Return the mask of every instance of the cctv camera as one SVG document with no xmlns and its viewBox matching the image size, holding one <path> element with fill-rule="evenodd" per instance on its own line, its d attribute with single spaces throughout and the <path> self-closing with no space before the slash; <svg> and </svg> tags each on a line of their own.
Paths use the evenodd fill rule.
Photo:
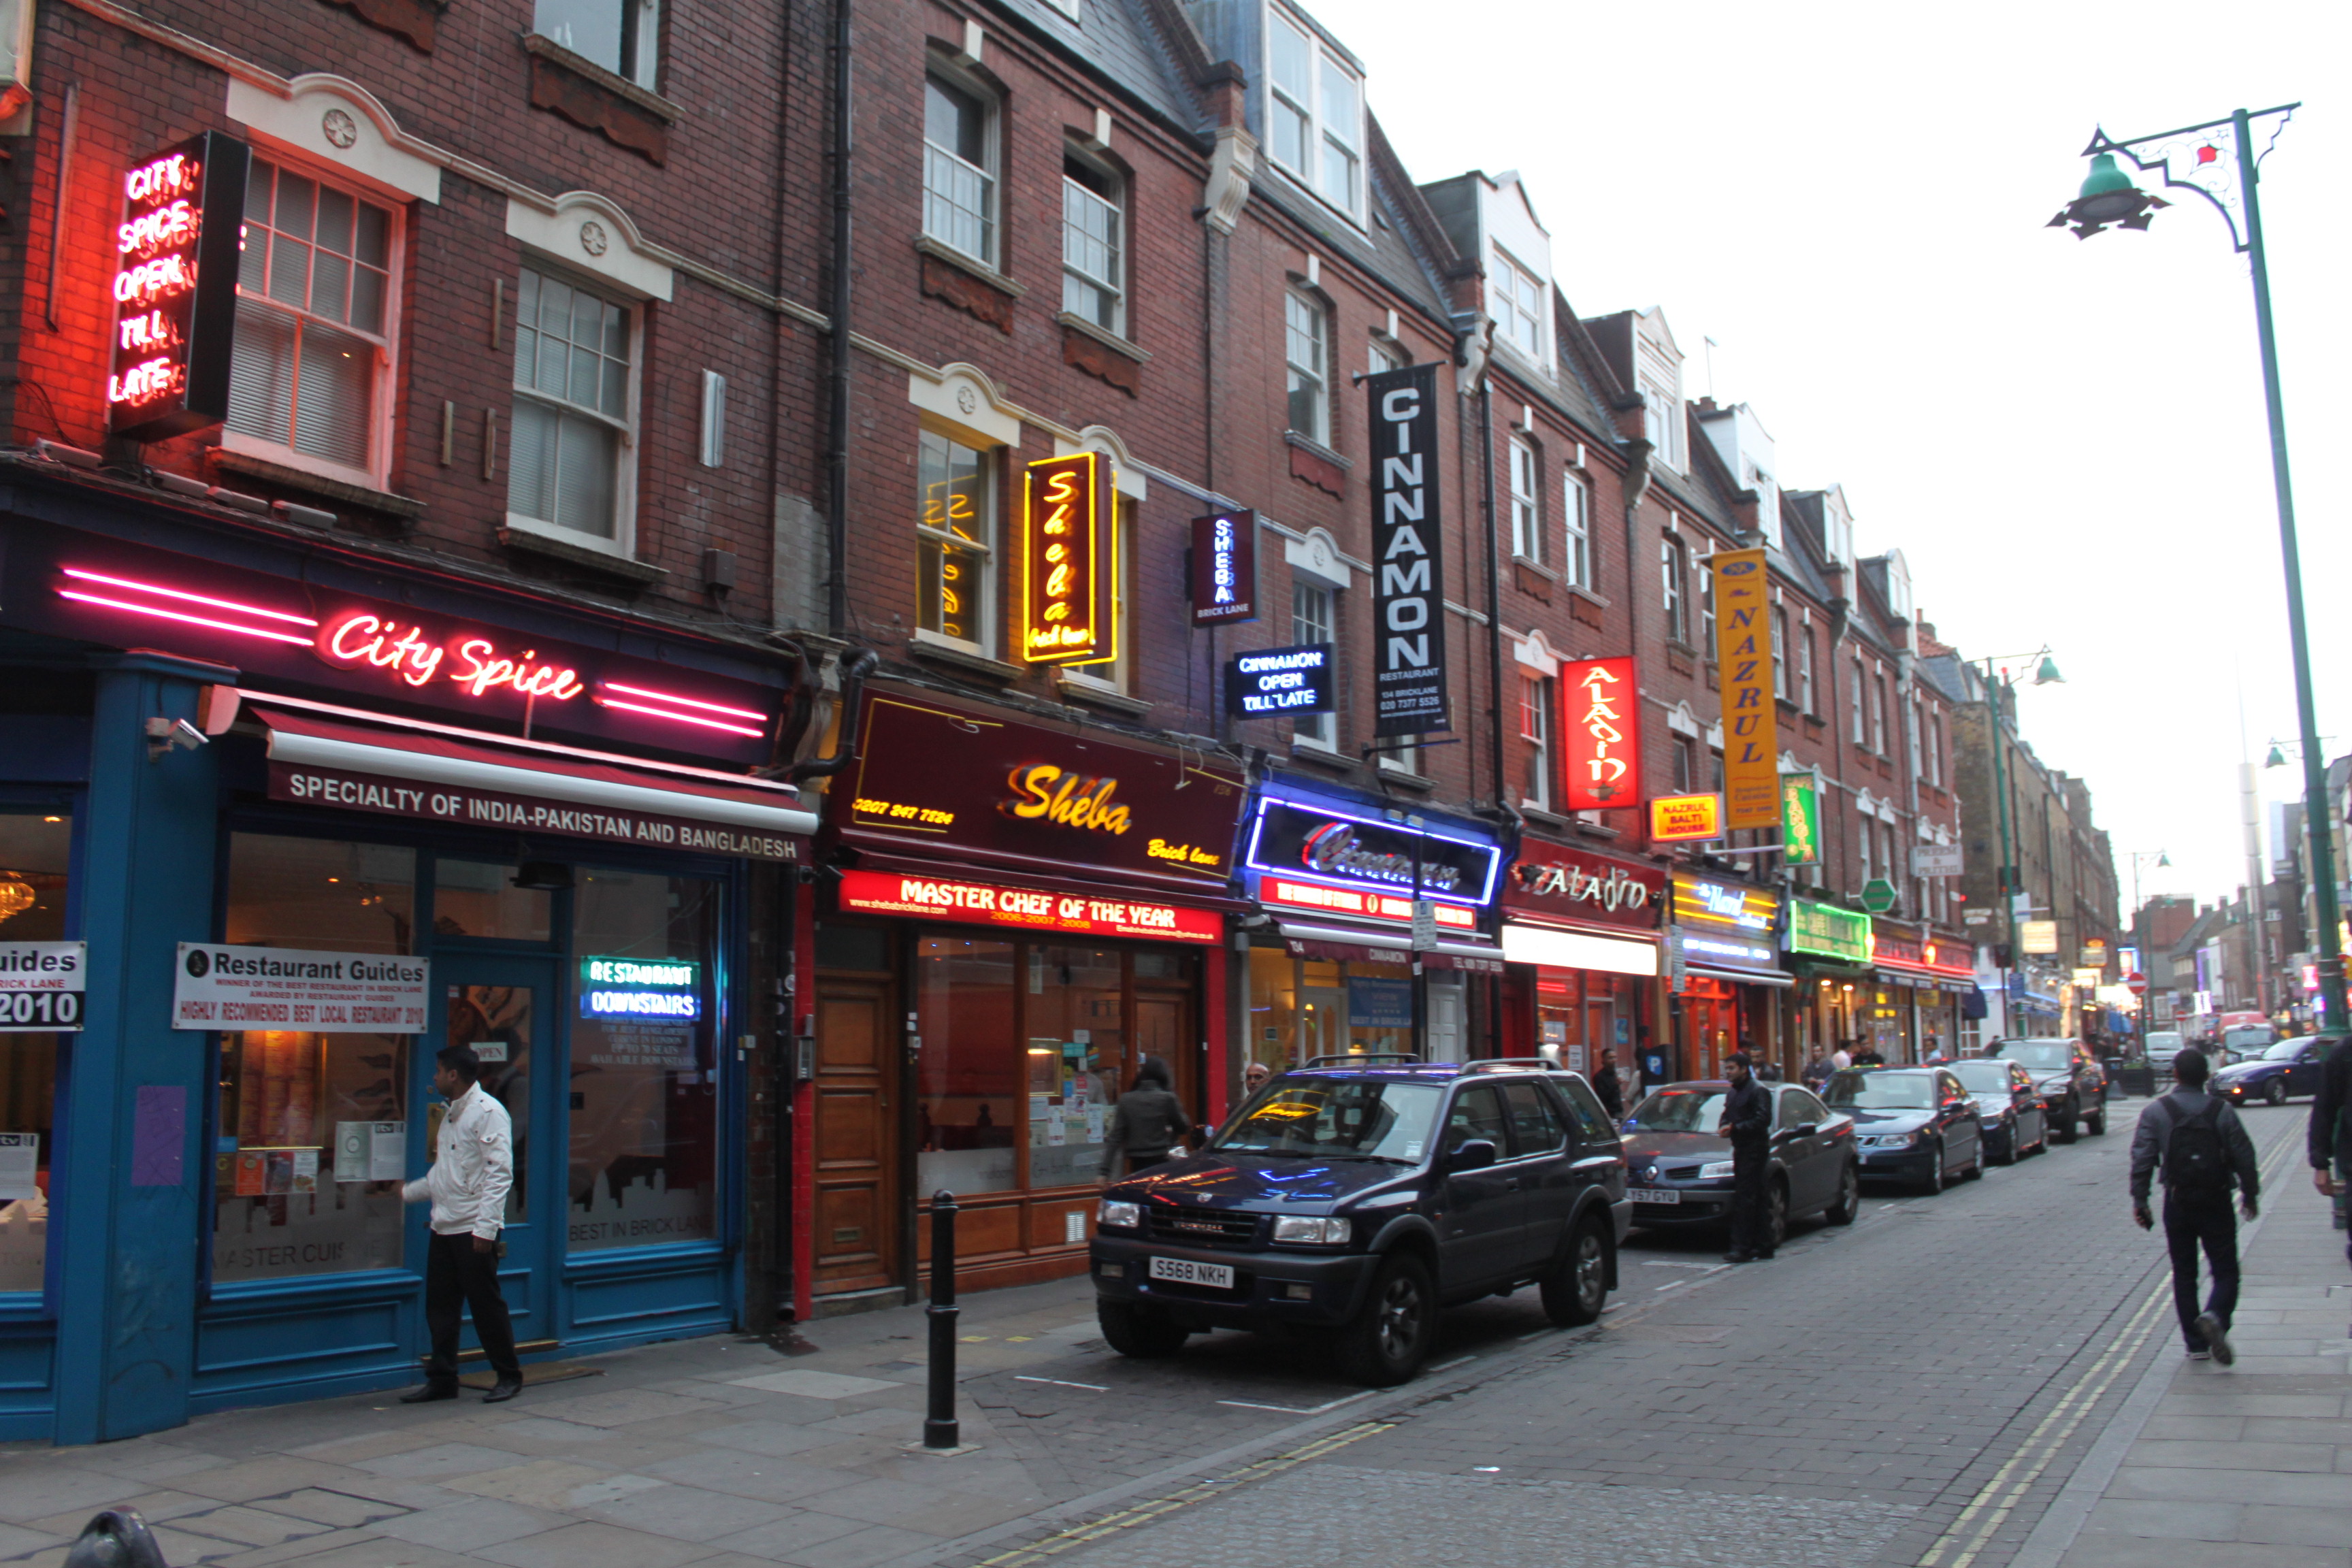
<svg viewBox="0 0 2352 1568">
<path fill-rule="evenodd" d="M 194 750 L 208 743 L 208 737 L 193 724 L 184 720 L 173 720 L 158 716 L 147 720 L 144 726 L 152 757 L 157 757 L 174 750 Z"/>
</svg>

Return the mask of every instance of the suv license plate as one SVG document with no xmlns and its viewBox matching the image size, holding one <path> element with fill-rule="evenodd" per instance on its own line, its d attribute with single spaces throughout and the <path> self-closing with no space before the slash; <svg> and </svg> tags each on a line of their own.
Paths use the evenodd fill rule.
<svg viewBox="0 0 2352 1568">
<path fill-rule="evenodd" d="M 1233 1289 L 1234 1282 L 1234 1268 L 1230 1266 L 1200 1263 L 1186 1259 L 1160 1257 L 1150 1258 L 1149 1274 L 1153 1279 L 1226 1289 Z"/>
<path fill-rule="evenodd" d="M 1678 1205 L 1682 1200 L 1681 1191 L 1669 1189 L 1651 1189 L 1635 1187 L 1628 1190 L 1633 1202 L 1639 1204 Z"/>
</svg>

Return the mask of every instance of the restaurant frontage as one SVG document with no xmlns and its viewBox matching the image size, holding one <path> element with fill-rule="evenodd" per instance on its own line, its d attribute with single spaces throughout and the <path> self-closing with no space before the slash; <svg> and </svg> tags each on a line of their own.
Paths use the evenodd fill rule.
<svg viewBox="0 0 2352 1568">
<path fill-rule="evenodd" d="M 1857 1048 L 1874 1002 L 1871 917 L 1866 913 L 1816 900 L 1791 898 L 1784 942 L 1795 984 L 1787 996 L 1795 1053 L 1801 1065 L 1816 1054 L 1827 1058 L 1842 1047 Z"/>
<path fill-rule="evenodd" d="M 1502 893 L 1501 941 L 1508 968 L 1504 992 L 1503 1055 L 1545 1058 L 1586 1076 L 1598 1069 L 1601 1050 L 1612 1050 L 1621 1071 L 1631 1077 L 1635 1047 L 1656 1007 L 1660 928 L 1667 901 L 1668 876 L 1658 867 L 1528 836 L 1524 838 Z"/>
<path fill-rule="evenodd" d="M 125 1436 L 226 1406 L 393 1386 L 413 1379 L 420 1352 L 426 1214 L 398 1193 L 429 1163 L 441 1109 L 429 1082 L 441 1045 L 472 1045 L 514 1124 L 517 1167 L 499 1272 L 527 1360 L 727 1329 L 741 1321 L 745 1069 L 753 1037 L 750 940 L 756 910 L 773 910 L 816 823 L 793 787 L 754 775 L 789 752 L 789 662 L 778 653 L 398 563 L 337 541 L 246 527 L 108 484 L 19 476 L 0 584 L 0 943 L 8 954 L 0 1111 L 12 1163 L 0 1172 L 0 1435 L 77 1442 Z"/>
<path fill-rule="evenodd" d="M 1491 824 L 1400 808 L 1371 795 L 1276 773 L 1260 782 L 1240 835 L 1240 871 L 1255 910 L 1247 929 L 1245 1008 L 1247 1058 L 1279 1073 L 1322 1057 L 1376 1052 L 1418 1052 L 1430 1060 L 1457 1062 L 1491 1053 L 1504 958 L 1489 922 L 1503 879 L 1506 848 Z M 1433 908 L 1430 940 L 1415 947 L 1412 908 L 1417 898 Z"/>
<path fill-rule="evenodd" d="M 795 1116 L 811 1133 L 796 1142 L 794 1261 L 815 1316 L 898 1302 L 915 1285 L 929 1243 L 920 1217 L 938 1191 L 957 1196 L 959 1281 L 968 1288 L 1027 1282 L 1082 1271 L 1112 1109 L 1148 1058 L 1164 1061 L 1196 1121 L 1220 1109 L 1227 1073 L 1224 997 L 1234 833 L 1247 783 L 1226 761 L 1045 713 L 1002 708 L 909 685 L 875 683 L 865 691 L 854 762 L 831 787 L 814 956 L 814 1044 Z"/>
<path fill-rule="evenodd" d="M 1745 1046 L 1777 1059 L 1780 1049 L 1776 995 L 1792 984 L 1780 962 L 1780 895 L 1768 889 L 1678 868 L 1671 874 L 1671 923 L 1664 936 L 1675 1026 L 1668 1073 L 1678 1078 L 1720 1078 L 1727 1057 Z"/>
<path fill-rule="evenodd" d="M 1870 1037 L 1887 1062 L 1919 1061 L 1957 1054 L 1960 1048 L 1961 1003 L 1975 988 L 1973 946 L 1943 941 L 1926 929 L 1882 920 L 1873 921 L 1873 963 L 1874 973 L 1871 988 Z"/>
</svg>

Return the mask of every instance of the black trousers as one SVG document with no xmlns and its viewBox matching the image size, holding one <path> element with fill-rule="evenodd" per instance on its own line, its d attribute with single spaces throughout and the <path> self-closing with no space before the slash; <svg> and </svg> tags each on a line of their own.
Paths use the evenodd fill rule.
<svg viewBox="0 0 2352 1568">
<path fill-rule="evenodd" d="M 457 1379 L 461 1309 L 471 1310 L 476 1331 L 489 1365 L 501 1380 L 520 1380 L 520 1373 L 509 1316 L 498 1279 L 498 1252 L 476 1250 L 475 1237 L 467 1233 L 451 1236 L 434 1232 L 430 1236 L 425 1288 L 425 1315 L 432 1347 L 427 1367 L 428 1383 L 451 1385 Z"/>
<path fill-rule="evenodd" d="M 2166 1192 L 2162 1217 L 2172 1266 L 2175 1301 L 2187 1348 L 2193 1352 L 2208 1348 L 2192 1325 L 2201 1311 L 2210 1311 L 2225 1330 L 2231 1326 L 2240 1288 L 2241 1274 L 2237 1248 L 2236 1219 L 2230 1192 L 2190 1196 Z M 2200 1247 L 2212 1277 L 2211 1292 L 2204 1307 L 2198 1305 L 2199 1258 Z"/>
<path fill-rule="evenodd" d="M 1765 1219 L 1769 1147 L 1761 1144 L 1751 1145 L 1735 1142 L 1733 1148 L 1734 1170 L 1733 1199 L 1730 1213 L 1730 1246 L 1732 1252 L 1770 1256 L 1774 1248 Z"/>
</svg>

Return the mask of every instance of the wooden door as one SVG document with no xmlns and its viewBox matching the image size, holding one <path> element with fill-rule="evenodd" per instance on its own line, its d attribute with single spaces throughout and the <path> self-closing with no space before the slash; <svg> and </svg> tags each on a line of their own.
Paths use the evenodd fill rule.
<svg viewBox="0 0 2352 1568">
<path fill-rule="evenodd" d="M 820 978 L 818 986 L 814 1129 L 814 1289 L 818 1295 L 882 1288 L 899 1283 L 896 1240 L 898 1223 L 898 1047 L 887 981 Z"/>
<path fill-rule="evenodd" d="M 1135 997 L 1134 1066 L 1150 1057 L 1158 1057 L 1169 1065 L 1175 1079 L 1172 1088 L 1190 1116 L 1197 1121 L 1203 1113 L 1200 1040 L 1192 1022 L 1192 1007 L 1190 992 L 1139 991 Z"/>
</svg>

